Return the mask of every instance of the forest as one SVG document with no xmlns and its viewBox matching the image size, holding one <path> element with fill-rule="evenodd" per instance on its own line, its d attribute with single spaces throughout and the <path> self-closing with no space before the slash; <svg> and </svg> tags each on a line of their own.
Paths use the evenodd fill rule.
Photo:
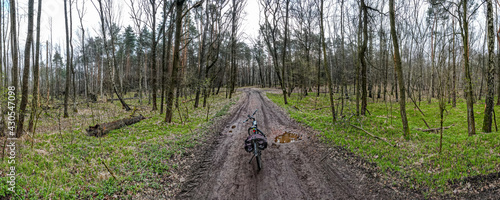
<svg viewBox="0 0 500 200">
<path fill-rule="evenodd" d="M 0 198 L 21 199 L 376 199 L 496 199 L 500 194 L 500 140 L 495 109 L 500 105 L 500 1 L 494 0 L 136 0 L 63 0 L 59 1 L 27 0 L 0 0 L 0 152 Z M 259 153 L 246 153 L 243 145 L 252 128 L 265 133 L 266 145 Z M 246 122 L 254 116 L 256 125 Z"/>
</svg>

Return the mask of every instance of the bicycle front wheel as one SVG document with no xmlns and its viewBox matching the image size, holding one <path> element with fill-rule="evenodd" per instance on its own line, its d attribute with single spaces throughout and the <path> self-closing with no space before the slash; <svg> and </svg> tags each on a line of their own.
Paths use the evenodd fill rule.
<svg viewBox="0 0 500 200">
<path fill-rule="evenodd" d="M 258 170 L 260 171 L 262 167 L 261 158 L 261 153 L 257 146 L 257 144 L 254 140 L 254 152 L 255 158 L 256 156 Z"/>
<path fill-rule="evenodd" d="M 259 155 L 256 157 L 257 161 L 258 168 L 259 172 L 262 168 L 261 157 L 260 152 L 259 150 Z"/>
</svg>

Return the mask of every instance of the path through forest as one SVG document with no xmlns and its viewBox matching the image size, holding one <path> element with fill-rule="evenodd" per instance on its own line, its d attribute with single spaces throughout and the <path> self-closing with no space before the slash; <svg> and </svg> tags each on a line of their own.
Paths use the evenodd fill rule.
<svg viewBox="0 0 500 200">
<path fill-rule="evenodd" d="M 363 171 L 349 165 L 341 159 L 322 159 L 326 151 L 321 148 L 312 133 L 291 119 L 276 105 L 263 95 L 261 91 L 256 89 L 243 89 L 239 102 L 233 109 L 224 129 L 208 148 L 199 156 L 199 162 L 192 166 L 192 171 L 177 198 L 198 199 L 389 199 L 404 198 L 404 194 L 378 183 Z M 242 123 L 255 109 L 259 109 L 256 116 L 260 129 L 267 134 L 269 145 L 262 155 L 263 169 L 258 172 L 255 160 L 248 164 L 251 154 L 242 149 L 250 123 Z M 286 131 L 301 135 L 301 141 L 283 144 L 275 144 L 274 139 Z"/>
</svg>

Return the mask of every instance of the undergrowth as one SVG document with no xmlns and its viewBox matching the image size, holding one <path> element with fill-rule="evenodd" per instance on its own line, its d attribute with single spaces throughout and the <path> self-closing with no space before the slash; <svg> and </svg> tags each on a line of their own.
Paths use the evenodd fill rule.
<svg viewBox="0 0 500 200">
<path fill-rule="evenodd" d="M 375 102 L 371 101 L 368 105 L 369 114 L 365 116 L 355 116 L 355 100 L 346 100 L 346 104 L 343 110 L 343 117 L 338 117 L 337 123 L 333 124 L 329 102 L 329 98 L 323 94 L 316 98 L 316 93 L 310 93 L 306 97 L 294 93 L 288 100 L 288 104 L 284 106 L 282 94 L 266 94 L 271 100 L 287 110 L 294 119 L 309 126 L 322 133 L 322 140 L 326 143 L 331 143 L 345 148 L 368 161 L 374 163 L 381 172 L 401 180 L 401 186 L 422 191 L 424 194 L 439 193 L 443 194 L 451 193 L 451 185 L 465 177 L 494 173 L 500 171 L 500 132 L 496 131 L 491 133 L 482 133 L 481 129 L 483 121 L 484 102 L 476 102 L 475 109 L 476 135 L 469 137 L 467 130 L 467 111 L 465 101 L 461 99 L 457 101 L 457 107 L 453 108 L 448 102 L 446 108 L 443 126 L 450 128 L 444 130 L 442 152 L 439 154 L 439 134 L 432 132 L 423 132 L 416 129 L 428 129 L 421 117 L 426 120 L 431 128 L 440 128 L 440 122 L 438 100 L 434 100 L 430 105 L 426 101 L 416 102 L 425 115 L 424 117 L 411 102 L 407 102 L 407 115 L 412 139 L 405 141 L 402 135 L 402 124 L 399 111 L 399 106 L 397 102 L 385 103 L 379 99 Z M 351 125 L 358 126 L 375 135 L 387 139 L 394 147 L 372 137 Z M 335 99 L 336 112 L 340 113 L 340 100 Z"/>
<path fill-rule="evenodd" d="M 17 143 L 20 150 L 16 159 L 16 192 L 14 196 L 7 188 L 7 178 L 6 173 L 9 166 L 6 159 L 0 163 L 0 198 L 9 196 L 15 199 L 104 199 L 115 198 L 126 199 L 139 198 L 142 193 L 164 192 L 172 196 L 166 188 L 171 187 L 172 179 L 180 178 L 173 172 L 184 162 L 182 157 L 187 156 L 188 150 L 199 145 L 203 141 L 204 129 L 210 124 L 207 120 L 207 113 L 209 121 L 226 114 L 230 106 L 236 102 L 237 98 L 227 99 L 222 95 L 210 97 L 209 101 L 210 109 L 201 107 L 195 109 L 193 100 L 189 97 L 180 99 L 179 108 L 174 110 L 173 123 L 169 124 L 164 122 L 165 113 L 161 114 L 157 111 L 151 112 L 151 107 L 147 105 L 141 106 L 134 100 L 128 102 L 136 106 L 136 114 L 143 114 L 147 119 L 135 124 L 112 131 L 103 137 L 99 138 L 87 136 L 85 130 L 88 126 L 124 118 L 130 116 L 132 112 L 125 112 L 117 100 L 113 103 L 81 104 L 78 108 L 79 113 L 73 113 L 72 117 L 65 119 L 61 118 L 61 109 L 49 110 L 43 113 L 39 124 L 38 133 L 26 135 Z M 143 104 L 148 103 L 145 99 Z"/>
</svg>

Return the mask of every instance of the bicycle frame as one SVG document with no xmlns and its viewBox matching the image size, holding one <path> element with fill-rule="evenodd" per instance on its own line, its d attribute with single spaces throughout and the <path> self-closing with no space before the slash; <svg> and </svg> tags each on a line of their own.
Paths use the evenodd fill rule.
<svg viewBox="0 0 500 200">
<path fill-rule="evenodd" d="M 244 123 L 250 119 L 252 119 L 253 120 L 252 125 L 248 130 L 248 134 L 250 135 L 255 134 L 261 134 L 266 137 L 267 137 L 259 128 L 258 130 L 258 125 L 257 120 L 253 117 L 257 111 L 257 110 L 251 115 L 252 116 L 248 115 L 248 119 L 243 122 Z"/>
<path fill-rule="evenodd" d="M 248 117 L 243 123 L 247 122 L 250 119 L 252 119 L 252 125 L 248 130 L 248 132 L 249 136 L 255 134 L 260 134 L 266 137 L 266 136 L 262 131 L 258 129 L 258 125 L 257 120 L 253 117 L 257 111 L 256 109 L 255 111 L 252 115 L 248 115 Z M 258 146 L 255 140 L 252 140 L 253 151 L 253 155 L 249 162 L 250 164 L 255 156 L 257 160 L 258 169 L 260 170 L 262 166 L 261 165 L 261 160 L 260 155 L 261 157 L 261 151 Z"/>
</svg>

